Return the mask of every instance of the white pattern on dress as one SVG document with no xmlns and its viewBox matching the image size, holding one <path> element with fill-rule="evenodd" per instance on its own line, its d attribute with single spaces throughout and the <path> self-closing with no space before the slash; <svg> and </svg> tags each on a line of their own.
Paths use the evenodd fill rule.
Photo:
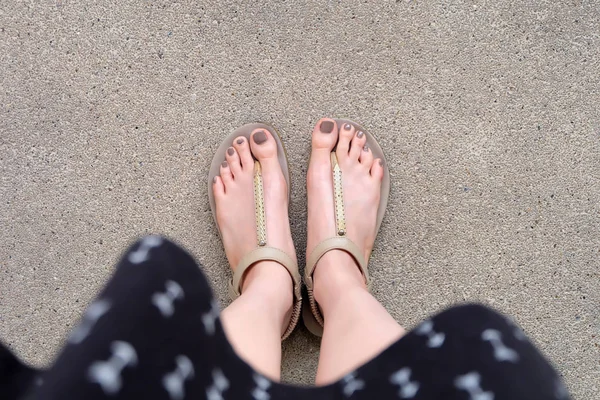
<svg viewBox="0 0 600 400">
<path fill-rule="evenodd" d="M 163 240 L 160 236 L 152 235 L 143 238 L 137 250 L 129 253 L 128 260 L 133 264 L 139 264 L 144 262 L 149 259 L 149 253 L 152 248 L 158 247 L 162 244 Z"/>
<path fill-rule="evenodd" d="M 504 345 L 502 341 L 502 337 L 501 333 L 497 330 L 491 329 L 487 329 L 483 331 L 481 336 L 484 341 L 489 341 L 493 347 L 494 351 L 494 356 L 496 360 L 500 362 L 505 361 L 509 361 L 515 363 L 519 361 L 519 357 L 518 353 L 514 350 Z"/>
<path fill-rule="evenodd" d="M 564 400 L 569 398 L 569 394 L 567 389 L 564 384 L 560 378 L 556 378 L 555 382 L 554 383 L 554 389 L 556 399 L 560 400 Z"/>
<path fill-rule="evenodd" d="M 184 298 L 184 292 L 181 286 L 176 282 L 168 279 L 165 283 L 166 290 L 164 293 L 160 292 L 154 293 L 151 298 L 152 302 L 159 310 L 164 317 L 167 318 L 173 315 L 174 311 L 174 304 L 175 300 Z"/>
<path fill-rule="evenodd" d="M 89 306 L 85 313 L 81 322 L 72 332 L 67 341 L 72 344 L 78 344 L 87 338 L 96 323 L 110 308 L 110 302 L 107 300 L 97 300 Z"/>
<path fill-rule="evenodd" d="M 344 395 L 347 397 L 351 397 L 354 393 L 354 392 L 358 390 L 362 390 L 365 386 L 365 382 L 362 380 L 356 378 L 357 375 L 356 372 L 352 372 L 344 377 L 342 380 L 344 386 L 343 389 Z"/>
<path fill-rule="evenodd" d="M 262 376 L 255 373 L 253 376 L 256 386 L 252 391 L 252 395 L 255 400 L 269 400 L 270 398 L 268 391 L 272 383 L 266 378 Z"/>
<path fill-rule="evenodd" d="M 430 320 L 425 321 L 415 329 L 415 333 L 419 335 L 424 335 L 428 337 L 428 341 L 427 345 L 431 348 L 437 348 L 441 347 L 445 340 L 445 334 L 441 332 L 434 331 L 433 326 L 433 322 Z"/>
<path fill-rule="evenodd" d="M 410 376 L 412 372 L 409 367 L 404 367 L 390 376 L 390 382 L 393 384 L 399 385 L 400 387 L 398 394 L 401 398 L 408 399 L 414 397 L 418 391 L 421 383 L 414 381 L 410 381 Z"/>
<path fill-rule="evenodd" d="M 123 341 L 113 341 L 110 347 L 112 354 L 110 358 L 106 361 L 97 361 L 91 364 L 88 370 L 88 377 L 91 382 L 95 383 L 99 383 L 105 394 L 110 395 L 116 394 L 121 389 L 122 383 L 121 373 L 124 368 L 136 366 L 138 360 L 136 351 L 132 345 Z"/>
<path fill-rule="evenodd" d="M 204 325 L 206 331 L 208 335 L 213 335 L 215 332 L 215 322 L 219 315 L 219 304 L 214 298 L 211 302 L 211 309 L 206 313 L 202 317 L 202 321 Z"/>
<path fill-rule="evenodd" d="M 527 337 L 523 330 L 521 328 L 515 321 L 510 318 L 505 318 L 509 326 L 510 325 L 511 326 L 513 330 L 513 334 L 515 338 L 521 341 L 526 341 Z"/>
<path fill-rule="evenodd" d="M 223 392 L 229 388 L 229 382 L 221 370 L 217 368 L 213 370 L 212 374 L 213 380 L 213 384 L 206 390 L 207 400 L 223 400 L 223 395 L 222 397 Z"/>
<path fill-rule="evenodd" d="M 185 381 L 190 380 L 194 377 L 194 368 L 190 359 L 184 355 L 180 355 L 175 358 L 176 366 L 175 370 L 165 375 L 162 380 L 163 386 L 169 394 L 170 398 L 173 400 L 182 400 L 185 396 L 185 388 L 184 390 Z"/>
<path fill-rule="evenodd" d="M 470 396 L 470 400 L 494 400 L 494 393 L 490 391 L 483 391 L 480 385 L 481 377 L 479 373 L 473 371 L 466 374 L 457 377 L 454 382 L 456 387 L 457 388 L 468 392 Z"/>
</svg>

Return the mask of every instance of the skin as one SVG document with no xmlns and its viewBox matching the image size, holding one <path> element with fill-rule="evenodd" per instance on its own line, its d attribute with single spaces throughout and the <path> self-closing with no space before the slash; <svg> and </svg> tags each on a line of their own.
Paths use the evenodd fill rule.
<svg viewBox="0 0 600 400">
<path fill-rule="evenodd" d="M 334 382 L 378 354 L 404 334 L 404 330 L 367 290 L 362 274 L 351 257 L 345 251 L 333 250 L 322 257 L 314 272 L 314 295 L 321 308 L 325 322 L 316 381 L 319 386 Z M 308 228 L 307 255 L 321 241 L 335 235 L 334 202 L 333 198 L 330 153 L 337 142 L 336 154 L 342 171 L 347 229 L 347 237 L 360 247 L 368 261 L 376 235 L 376 218 L 383 172 L 381 160 L 373 158 L 372 152 L 365 145 L 367 137 L 350 126 L 338 127 L 333 119 L 321 119 L 312 132 L 312 150 L 307 178 L 308 208 Z M 252 155 L 261 163 L 263 173 L 265 208 L 267 220 L 267 245 L 279 248 L 296 258 L 289 224 L 287 186 L 277 159 L 276 143 L 269 132 L 258 129 L 252 133 L 250 143 L 244 138 L 237 138 L 229 151 L 213 186 L 217 210 L 217 220 L 222 233 L 225 252 L 233 270 L 241 258 L 256 247 L 252 175 L 254 166 Z M 248 269 L 242 285 L 242 295 L 223 311 L 222 318 L 226 333 L 236 352 L 258 371 L 275 380 L 280 380 L 281 362 L 281 337 L 289 322 L 293 300 L 292 279 L 284 267 L 272 261 L 261 261 Z"/>
</svg>

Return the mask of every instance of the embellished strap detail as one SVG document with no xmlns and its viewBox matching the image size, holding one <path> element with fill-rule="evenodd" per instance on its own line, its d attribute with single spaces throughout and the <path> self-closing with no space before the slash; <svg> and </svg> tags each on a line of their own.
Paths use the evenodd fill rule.
<svg viewBox="0 0 600 400">
<path fill-rule="evenodd" d="M 343 197 L 342 174 L 340 167 L 337 160 L 336 153 L 332 151 L 331 158 L 333 179 L 334 201 L 336 224 L 336 229 L 337 235 L 342 236 L 346 235 L 346 223 Z"/>
<path fill-rule="evenodd" d="M 254 171 L 254 177 L 253 181 L 254 185 L 255 222 L 256 220 L 257 238 L 257 242 L 258 246 L 266 246 L 267 242 L 267 235 L 265 211 L 264 202 L 263 183 L 261 166 L 259 162 L 255 160 Z"/>
</svg>

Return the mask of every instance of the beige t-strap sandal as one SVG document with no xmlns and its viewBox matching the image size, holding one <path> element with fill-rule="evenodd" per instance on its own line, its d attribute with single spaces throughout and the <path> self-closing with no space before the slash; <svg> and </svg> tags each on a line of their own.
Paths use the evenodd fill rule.
<svg viewBox="0 0 600 400">
<path fill-rule="evenodd" d="M 301 312 L 302 299 L 301 294 L 301 280 L 297 263 L 287 254 L 282 250 L 268 246 L 268 233 L 266 227 L 261 166 L 259 162 L 255 160 L 254 173 L 254 197 L 257 239 L 257 245 L 256 249 L 245 255 L 236 266 L 234 275 L 230 283 L 229 292 L 233 301 L 240 296 L 244 275 L 248 268 L 260 261 L 269 260 L 277 262 L 287 269 L 292 278 L 294 286 L 294 301 L 291 318 L 288 327 L 282 336 L 282 340 L 286 339 L 292 332 L 298 323 Z M 288 199 L 291 192 L 290 177 L 286 154 L 280 136 L 273 127 L 259 123 L 252 123 L 240 127 L 225 139 L 216 152 L 211 165 L 208 178 L 208 191 L 211 210 L 220 235 L 221 234 L 216 217 L 216 205 L 212 188 L 213 180 L 219 173 L 220 165 L 224 161 L 227 149 L 232 146 L 233 142 L 237 137 L 244 136 L 250 144 L 251 133 L 255 130 L 261 128 L 269 131 L 277 144 L 278 158 L 288 189 Z"/>
<path fill-rule="evenodd" d="M 313 293 L 314 284 L 313 279 L 313 274 L 319 260 L 328 252 L 334 250 L 343 250 L 352 256 L 365 279 L 368 288 L 370 289 L 370 282 L 367 267 L 368 263 L 359 247 L 346 236 L 346 224 L 344 206 L 342 180 L 342 172 L 338 164 L 335 149 L 331 154 L 331 158 L 336 226 L 337 235 L 321 242 L 313 249 L 307 259 L 304 278 L 308 294 L 309 302 L 303 306 L 303 320 L 305 325 L 310 332 L 318 336 L 323 336 L 324 319 Z M 381 158 L 384 162 L 384 175 L 381 187 L 381 193 L 377 217 L 377 232 L 380 228 L 387 205 L 390 189 L 390 175 L 383 151 L 374 137 L 358 124 L 352 121 L 343 119 L 336 119 L 337 127 L 342 126 L 347 123 L 352 124 L 358 130 L 365 132 L 367 139 L 367 144 L 373 153 L 374 158 Z"/>
</svg>

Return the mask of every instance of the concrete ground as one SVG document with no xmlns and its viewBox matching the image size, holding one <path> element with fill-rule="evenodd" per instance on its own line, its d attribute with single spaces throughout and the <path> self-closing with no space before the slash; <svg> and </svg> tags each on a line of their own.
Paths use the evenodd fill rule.
<svg viewBox="0 0 600 400">
<path fill-rule="evenodd" d="M 577 399 L 598 399 L 600 390 L 600 4 L 593 0 L 518 2 L 459 1 L 452 6 L 405 0 L 352 2 L 116 1 L 53 0 L 41 2 L 17 1 L 0 3 L 0 338 L 28 362 L 38 366 L 48 365 L 89 301 L 109 277 L 120 254 L 135 238 L 150 232 L 163 233 L 183 244 L 202 264 L 224 306 L 229 271 L 208 206 L 206 176 L 212 155 L 223 137 L 242 124 L 254 121 L 271 122 L 283 134 L 293 173 L 292 224 L 299 255 L 304 252 L 306 228 L 305 177 L 312 125 L 322 116 L 346 116 L 361 122 L 378 137 L 388 156 L 393 182 L 391 201 L 371 262 L 375 295 L 401 324 L 411 328 L 435 311 L 465 301 L 481 301 L 511 315 L 554 364 Z M 284 380 L 308 385 L 314 377 L 320 342 L 301 327 L 284 346 Z"/>
</svg>

